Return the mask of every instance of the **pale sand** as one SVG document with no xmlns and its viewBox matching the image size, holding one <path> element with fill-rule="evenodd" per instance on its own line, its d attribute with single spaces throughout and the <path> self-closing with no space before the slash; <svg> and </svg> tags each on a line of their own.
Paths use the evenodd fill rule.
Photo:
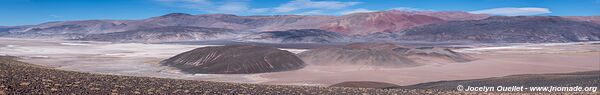
<svg viewBox="0 0 600 95">
<path fill-rule="evenodd" d="M 403 68 L 388 68 L 357 66 L 314 66 L 310 65 L 303 69 L 294 71 L 258 74 L 235 74 L 231 75 L 209 74 L 183 74 L 171 68 L 159 66 L 157 63 L 161 60 L 192 49 L 205 46 L 199 45 L 176 45 L 154 44 L 124 43 L 91 42 L 79 41 L 32 40 L 16 39 L 6 39 L 0 38 L 0 55 L 11 55 L 23 57 L 22 61 L 67 70 L 85 72 L 122 75 L 160 77 L 167 78 L 201 80 L 250 83 L 296 85 L 305 85 L 326 86 L 345 81 L 373 81 L 388 82 L 402 85 L 406 85 L 443 80 L 451 80 L 485 78 L 519 74 L 562 73 L 580 71 L 600 70 L 600 44 L 572 43 L 544 44 L 534 44 L 514 45 L 498 47 L 486 47 L 461 49 L 456 51 L 467 53 L 479 59 L 475 61 L 464 63 L 447 63 L 431 64 L 417 67 Z M 296 53 L 306 51 L 303 49 L 283 49 Z"/>
<path fill-rule="evenodd" d="M 394 83 L 400 85 L 408 85 L 427 82 L 446 80 L 476 79 L 481 78 L 495 77 L 518 74 L 562 73 L 567 72 L 581 71 L 600 70 L 600 52 L 583 52 L 581 53 L 544 54 L 494 55 L 473 55 L 480 59 L 475 61 L 464 63 L 434 64 L 416 67 L 393 69 L 388 69 L 382 68 L 378 69 L 368 68 L 362 68 L 358 66 L 341 66 L 337 67 L 329 66 L 309 66 L 304 69 L 296 71 L 272 73 L 261 75 L 264 77 L 272 80 L 267 84 L 296 84 L 303 83 L 312 84 L 329 85 L 345 81 L 374 81 Z"/>
<path fill-rule="evenodd" d="M 294 85 L 298 84 L 317 85 L 325 86 L 346 81 L 374 81 L 394 83 L 400 85 L 409 85 L 428 82 L 447 80 L 457 80 L 496 77 L 519 74 L 563 73 L 570 72 L 583 71 L 600 70 L 600 44 L 597 42 L 576 42 L 574 43 L 555 43 L 533 44 L 517 44 L 505 46 L 489 47 L 483 47 L 460 49 L 455 51 L 466 53 L 477 58 L 475 61 L 463 63 L 445 63 L 431 64 L 417 67 L 401 68 L 379 68 L 360 66 L 309 66 L 299 71 L 281 72 L 264 74 L 261 76 L 271 80 L 265 84 L 290 84 Z"/>
</svg>

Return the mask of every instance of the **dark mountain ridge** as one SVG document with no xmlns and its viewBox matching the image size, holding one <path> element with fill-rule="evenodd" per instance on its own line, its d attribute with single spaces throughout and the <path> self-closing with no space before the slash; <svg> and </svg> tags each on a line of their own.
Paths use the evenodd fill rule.
<svg viewBox="0 0 600 95">
<path fill-rule="evenodd" d="M 322 30 L 316 29 L 292 29 L 294 30 L 278 31 L 273 31 L 261 32 L 253 34 L 243 37 L 238 40 L 247 41 L 259 42 L 272 43 L 324 43 L 339 42 L 346 41 L 347 37 L 339 33 Z"/>
</svg>

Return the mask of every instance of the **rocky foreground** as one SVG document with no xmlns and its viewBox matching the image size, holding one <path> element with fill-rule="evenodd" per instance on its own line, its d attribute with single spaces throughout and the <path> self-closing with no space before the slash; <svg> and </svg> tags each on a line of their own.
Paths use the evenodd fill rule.
<svg viewBox="0 0 600 95">
<path fill-rule="evenodd" d="M 513 75 L 501 77 L 496 77 L 479 79 L 461 80 L 443 81 L 424 83 L 413 85 L 408 86 L 390 87 L 391 88 L 398 88 L 421 89 L 456 89 L 456 85 L 481 86 L 502 86 L 506 87 L 513 86 L 520 86 L 535 87 L 548 86 L 573 87 L 571 86 L 592 87 L 600 87 L 600 71 L 587 71 L 585 72 L 562 73 L 540 74 L 527 74 Z"/>
<path fill-rule="evenodd" d="M 238 83 L 209 82 L 207 81 L 183 80 L 159 78 L 106 75 L 83 73 L 78 72 L 57 70 L 27 63 L 16 61 L 14 57 L 4 57 L 0 56 L 0 95 L 45 94 L 57 94 L 61 95 L 70 94 L 82 94 L 86 95 L 109 94 L 123 94 L 127 95 L 134 94 L 158 94 L 162 95 L 169 94 L 177 95 L 184 94 L 256 94 L 261 95 L 272 94 L 283 95 L 314 94 L 326 95 L 347 94 L 374 94 L 389 95 L 406 94 L 410 95 L 441 94 L 524 94 L 522 93 L 504 93 L 490 92 L 486 93 L 470 92 L 460 92 L 449 90 L 401 89 L 381 89 L 359 88 L 331 87 L 295 86 L 273 85 L 244 84 Z M 573 94 L 571 93 L 548 93 L 543 92 L 539 93 L 525 93 L 528 94 Z M 574 93 L 578 95 L 583 93 Z M 587 93 L 591 95 L 596 93 Z"/>
<path fill-rule="evenodd" d="M 266 85 L 251 84 L 229 83 L 201 81 L 189 80 L 166 79 L 162 78 L 139 77 L 93 74 L 59 70 L 47 68 L 18 61 L 11 58 L 2 57 L 0 60 L 0 95 L 9 94 L 14 94 L 18 95 L 23 94 L 60 94 L 58 95 L 75 94 L 93 95 L 104 94 L 158 94 L 162 95 L 169 94 L 257 94 L 261 95 L 268 94 L 288 95 L 307 94 L 323 94 L 327 95 L 336 94 L 396 94 L 411 93 L 415 94 L 420 93 L 453 93 L 451 92 L 438 92 L 426 90 L 413 90 L 395 89 L 391 90 L 356 88 L 330 88 L 322 87 L 300 86 Z"/>
</svg>

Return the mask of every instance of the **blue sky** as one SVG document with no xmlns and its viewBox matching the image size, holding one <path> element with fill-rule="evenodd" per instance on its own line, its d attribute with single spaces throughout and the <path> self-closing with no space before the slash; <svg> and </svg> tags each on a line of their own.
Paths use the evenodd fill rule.
<svg viewBox="0 0 600 95">
<path fill-rule="evenodd" d="M 600 0 L 0 0 L 0 26 L 29 25 L 52 21 L 79 20 L 102 19 L 115 19 L 119 20 L 140 19 L 163 15 L 169 13 L 209 14 L 210 13 L 221 13 L 241 15 L 272 15 L 285 14 L 308 15 L 340 15 L 359 12 L 367 12 L 394 9 L 412 11 L 464 11 L 474 13 L 479 13 L 510 16 L 521 15 L 542 15 L 565 16 L 600 16 Z"/>
</svg>

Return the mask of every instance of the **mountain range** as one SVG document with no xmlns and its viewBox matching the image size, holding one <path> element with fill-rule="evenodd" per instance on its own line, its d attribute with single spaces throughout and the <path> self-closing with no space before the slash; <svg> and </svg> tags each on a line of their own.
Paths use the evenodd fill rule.
<svg viewBox="0 0 600 95">
<path fill-rule="evenodd" d="M 391 32 L 374 34 L 372 38 L 385 38 L 398 40 L 427 41 L 439 42 L 440 41 L 467 41 L 490 42 L 507 42 L 511 43 L 516 42 L 520 43 L 523 42 L 568 42 L 591 41 L 595 41 L 600 40 L 600 24 L 571 20 L 567 18 L 548 16 L 518 16 L 512 17 L 494 16 L 485 19 L 479 20 L 459 21 L 433 24 L 416 27 L 399 32 Z"/>
<path fill-rule="evenodd" d="M 208 40 L 215 39 L 230 38 L 234 38 L 234 30 L 221 28 L 207 28 L 201 27 L 179 26 L 165 26 L 167 27 L 150 28 L 146 29 L 130 30 L 122 32 L 116 32 L 100 34 L 91 34 L 87 35 L 82 38 L 76 40 L 107 41 L 119 42 L 128 41 L 136 41 L 145 42 L 158 41 L 156 42 L 163 41 L 168 41 L 191 40 Z"/>
<path fill-rule="evenodd" d="M 338 16 L 316 15 L 287 15 L 241 16 L 226 14 L 208 14 L 194 15 L 182 13 L 173 13 L 161 16 L 138 20 L 93 20 L 48 22 L 36 25 L 12 26 L 6 26 L 0 27 L 0 37 L 31 38 L 58 39 L 116 41 L 197 41 L 219 39 L 281 43 L 319 43 L 361 41 L 400 41 L 404 40 L 415 41 L 432 41 L 436 42 L 445 41 L 495 42 L 558 42 L 591 41 L 600 40 L 599 32 L 600 16 L 566 16 L 562 17 L 552 16 L 494 16 L 483 14 L 474 14 L 456 11 L 411 11 L 390 10 L 382 11 L 350 14 Z"/>
</svg>

